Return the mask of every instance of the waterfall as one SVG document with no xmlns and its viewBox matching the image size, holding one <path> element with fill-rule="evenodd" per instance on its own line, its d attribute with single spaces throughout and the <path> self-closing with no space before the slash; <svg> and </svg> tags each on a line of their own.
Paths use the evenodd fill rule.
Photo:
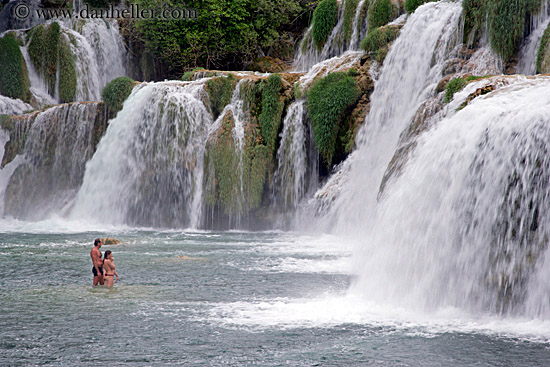
<svg viewBox="0 0 550 367">
<path fill-rule="evenodd" d="M 529 36 L 524 41 L 520 48 L 518 65 L 517 68 L 517 72 L 521 74 L 532 75 L 536 74 L 536 61 L 541 40 L 544 32 L 550 23 L 550 10 L 548 2 L 544 1 L 541 7 L 542 9 L 538 14 L 531 16 L 530 23 Z"/>
<path fill-rule="evenodd" d="M 34 108 L 32 106 L 18 99 L 15 99 L 0 95 L 0 115 L 4 114 L 11 115 L 18 115 L 22 114 L 26 111 L 30 111 Z"/>
<path fill-rule="evenodd" d="M 370 230 L 358 230 L 356 234 L 364 239 L 357 261 L 359 277 L 354 290 L 374 301 L 407 307 L 411 309 L 430 310 L 443 307 L 455 307 L 472 312 L 503 313 L 547 319 L 550 315 L 548 296 L 548 229 L 545 225 L 550 211 L 550 199 L 547 188 L 550 177 L 550 121 L 546 110 L 550 97 L 544 92 L 550 85 L 550 77 L 531 79 L 515 77 L 511 85 L 474 100 L 465 108 L 442 120 L 432 129 L 420 136 L 418 144 L 399 177 L 392 182 L 381 198 Z"/>
<path fill-rule="evenodd" d="M 294 64 L 296 70 L 306 71 L 316 64 L 324 60 L 340 55 L 347 50 L 358 50 L 360 39 L 366 32 L 366 26 L 361 23 L 364 17 L 362 10 L 366 0 L 361 0 L 356 7 L 353 15 L 352 30 L 350 41 L 346 41 L 344 25 L 346 18 L 345 14 L 346 2 L 354 0 L 343 0 L 339 6 L 337 23 L 328 37 L 321 50 L 319 50 L 313 39 L 312 33 L 313 31 L 313 24 L 309 27 L 300 43 L 295 57 Z"/>
<path fill-rule="evenodd" d="M 7 169 L 9 165 L 14 171 L 9 177 L 9 182 L 5 191 L 5 215 L 26 219 L 41 219 L 53 214 L 59 214 L 72 202 L 81 183 L 86 162 L 91 158 L 105 120 L 101 103 L 74 103 L 55 106 L 44 111 L 12 118 L 13 127 L 10 133 L 10 147 L 20 154 L 2 169 Z M 17 168 L 12 166 L 15 161 Z"/>
<path fill-rule="evenodd" d="M 197 227 L 201 221 L 202 186 L 204 153 L 209 130 L 214 122 L 203 101 L 207 98 L 203 80 L 189 83 L 174 82 L 144 83 L 134 89 L 115 119 L 111 120 L 107 130 L 94 155 L 87 166 L 72 217 L 110 224 L 128 224 L 161 227 Z"/>
<path fill-rule="evenodd" d="M 336 223 L 336 230 L 346 232 L 351 229 L 361 228 L 371 223 L 367 218 L 375 212 L 378 191 L 384 172 L 395 151 L 400 134 L 407 127 L 421 103 L 434 92 L 437 83 L 441 79 L 445 61 L 454 55 L 453 49 L 459 42 L 459 21 L 461 13 L 461 2 L 439 2 L 426 4 L 420 7 L 411 15 L 401 31 L 400 35 L 393 44 L 385 60 L 382 71 L 371 98 L 372 108 L 357 136 L 357 149 L 349 158 L 351 162 L 343 184 L 339 188 L 340 194 L 335 200 L 327 217 L 321 221 L 323 226 L 330 228 Z"/>
</svg>

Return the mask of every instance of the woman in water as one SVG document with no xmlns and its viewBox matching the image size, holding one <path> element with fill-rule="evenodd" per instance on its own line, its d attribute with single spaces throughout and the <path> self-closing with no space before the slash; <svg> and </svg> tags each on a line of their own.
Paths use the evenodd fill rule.
<svg viewBox="0 0 550 367">
<path fill-rule="evenodd" d="M 106 287 L 112 287 L 114 283 L 114 276 L 118 277 L 117 278 L 116 280 L 117 282 L 120 278 L 116 271 L 115 270 L 115 266 L 112 253 L 110 250 L 106 250 L 104 254 L 103 268 L 105 273 L 104 278 L 104 283 Z"/>
</svg>

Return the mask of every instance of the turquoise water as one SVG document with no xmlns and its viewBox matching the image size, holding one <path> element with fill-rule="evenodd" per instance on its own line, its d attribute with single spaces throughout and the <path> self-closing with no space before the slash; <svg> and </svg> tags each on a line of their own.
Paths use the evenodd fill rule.
<svg viewBox="0 0 550 367">
<path fill-rule="evenodd" d="M 46 365 L 53 366 L 86 366 L 90 365 L 133 366 L 183 365 L 188 366 L 470 366 L 548 366 L 550 359 L 550 328 L 548 322 L 468 315 L 456 310 L 443 310 L 430 315 L 420 315 L 407 310 L 368 303 L 368 295 L 347 291 L 354 280 L 353 249 L 334 236 L 275 232 L 208 232 L 143 230 L 114 228 L 72 231 L 70 224 L 49 223 L 35 224 L 5 221 L 0 223 L 0 353 L 0 366 Z M 112 236 L 125 243 L 101 248 L 112 250 L 121 280 L 111 289 L 92 287 L 90 251 L 93 238 Z"/>
</svg>

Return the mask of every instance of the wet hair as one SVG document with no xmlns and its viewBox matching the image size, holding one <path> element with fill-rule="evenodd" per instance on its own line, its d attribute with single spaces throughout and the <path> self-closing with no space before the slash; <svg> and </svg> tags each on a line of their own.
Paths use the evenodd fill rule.
<svg viewBox="0 0 550 367">
<path fill-rule="evenodd" d="M 97 238 L 96 240 L 95 238 L 94 245 L 95 246 L 99 245 L 97 244 L 103 241 L 100 240 L 102 239 Z"/>
<path fill-rule="evenodd" d="M 107 258 L 112 252 L 111 250 L 107 250 L 108 251 L 105 251 L 104 255 L 104 260 L 103 258 L 104 262 L 106 258 L 107 260 Z"/>
</svg>

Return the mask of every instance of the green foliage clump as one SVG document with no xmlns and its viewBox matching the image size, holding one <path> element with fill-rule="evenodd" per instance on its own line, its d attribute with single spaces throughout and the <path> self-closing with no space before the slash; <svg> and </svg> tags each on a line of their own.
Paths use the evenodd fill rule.
<svg viewBox="0 0 550 367">
<path fill-rule="evenodd" d="M 336 0 L 322 0 L 317 6 L 314 12 L 312 33 L 313 39 L 317 47 L 321 49 L 337 22 L 338 10 L 338 5 Z"/>
<path fill-rule="evenodd" d="M 448 103 L 452 100 L 455 93 L 461 90 L 465 87 L 466 83 L 465 79 L 459 78 L 455 78 L 448 82 L 446 89 L 444 103 Z"/>
<path fill-rule="evenodd" d="M 263 86 L 262 95 L 262 105 L 261 112 L 258 118 L 260 127 L 260 132 L 270 152 L 274 150 L 284 104 L 281 100 L 280 93 L 283 86 L 281 76 L 277 74 L 273 74 L 267 78 Z"/>
<path fill-rule="evenodd" d="M 30 58 L 36 69 L 46 80 L 48 88 L 48 92 L 52 95 L 55 93 L 55 89 L 58 59 L 59 55 L 61 28 L 57 22 L 54 22 L 47 26 L 41 24 L 32 29 L 32 35 L 28 49 Z"/>
<path fill-rule="evenodd" d="M 29 84 L 24 59 L 17 42 L 10 34 L 0 38 L 0 94 L 13 98 L 17 98 L 26 101 L 30 99 Z"/>
<path fill-rule="evenodd" d="M 112 113 L 116 113 L 122 109 L 123 102 L 127 99 L 131 92 L 134 86 L 134 80 L 130 78 L 126 77 L 119 77 L 112 80 L 103 88 L 102 93 L 102 99 L 105 103 L 107 107 Z"/>
<path fill-rule="evenodd" d="M 231 101 L 232 95 L 235 88 L 237 84 L 237 81 L 233 74 L 230 74 L 226 77 L 220 77 L 209 79 L 206 84 L 206 86 L 209 96 L 211 108 L 214 118 L 217 118 L 221 113 L 227 104 L 228 105 Z"/>
<path fill-rule="evenodd" d="M 241 70 L 253 60 L 277 48 L 285 38 L 295 33 L 299 33 L 306 26 L 311 4 L 298 0 L 149 0 L 136 0 L 142 9 L 181 8 L 196 9 L 196 18 L 191 20 L 177 19 L 144 19 L 132 20 L 128 25 L 127 31 L 135 41 L 134 52 L 144 55 L 149 54 L 144 63 L 149 69 L 146 75 L 158 78 L 179 78 L 184 71 L 201 65 L 208 69 Z"/>
<path fill-rule="evenodd" d="M 341 121 L 345 112 L 348 108 L 355 104 L 360 94 L 360 91 L 354 79 L 345 73 L 338 72 L 330 74 L 319 80 L 313 85 L 308 94 L 307 101 L 308 108 L 313 127 L 315 145 L 321 155 L 324 159 L 329 168 L 335 151 Z"/>
<path fill-rule="evenodd" d="M 392 4 L 391 0 L 371 0 L 368 10 L 367 15 L 367 19 L 369 31 L 373 29 L 384 25 L 391 21 L 395 12 L 395 10 Z"/>
<path fill-rule="evenodd" d="M 543 36 L 540 43 L 539 49 L 537 54 L 536 71 L 538 73 L 548 73 L 550 70 L 550 66 L 549 53 L 550 49 L 549 45 L 550 41 L 550 26 L 548 26 L 544 32 Z"/>
<path fill-rule="evenodd" d="M 345 0 L 344 17 L 343 26 L 344 34 L 344 38 L 345 42 L 349 42 L 353 33 L 353 23 L 355 16 L 357 5 L 358 7 L 359 0 Z"/>
<path fill-rule="evenodd" d="M 375 54 L 374 55 L 375 60 L 381 64 L 383 61 L 389 49 L 389 44 L 394 41 L 397 37 L 399 33 L 399 29 L 397 27 L 387 26 L 372 29 L 362 41 L 360 46 L 364 51 Z"/>
<path fill-rule="evenodd" d="M 424 4 L 424 3 L 436 1 L 438 0 L 406 0 L 404 6 L 405 10 L 409 13 L 413 13 L 419 6 Z"/>
<path fill-rule="evenodd" d="M 68 38 L 63 38 L 60 44 L 59 55 L 59 96 L 62 103 L 75 101 L 77 86 L 77 79 L 75 58 L 71 51 L 71 50 Z"/>
</svg>

